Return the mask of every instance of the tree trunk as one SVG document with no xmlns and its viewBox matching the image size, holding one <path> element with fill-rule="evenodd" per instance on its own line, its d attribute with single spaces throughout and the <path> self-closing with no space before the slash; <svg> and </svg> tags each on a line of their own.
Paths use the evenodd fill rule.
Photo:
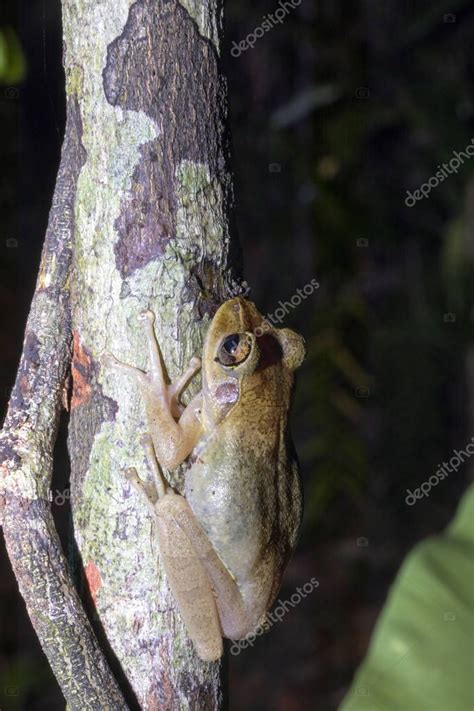
<svg viewBox="0 0 474 711">
<path fill-rule="evenodd" d="M 9 554 L 33 623 L 71 709 L 127 708 L 84 614 L 59 545 L 48 504 L 52 455 L 63 391 L 71 371 L 69 446 L 71 465 L 71 502 L 77 551 L 86 582 L 83 593 L 96 634 L 130 707 L 146 709 L 220 708 L 220 665 L 200 662 L 186 634 L 161 569 L 149 513 L 122 474 L 131 465 L 147 476 L 139 435 L 146 429 L 143 404 L 133 383 L 122 375 L 102 369 L 99 356 L 106 349 L 122 360 L 146 368 L 146 349 L 138 316 L 145 307 L 155 311 L 157 333 L 169 375 L 173 378 L 201 348 L 203 334 L 217 305 L 241 289 L 231 272 L 235 255 L 230 226 L 233 203 L 227 132 L 227 92 L 219 66 L 219 45 L 222 29 L 222 1 L 127 0 L 63 0 L 64 56 L 68 112 L 65 141 L 38 284 L 28 322 L 22 359 L 3 434 L 3 526 Z M 183 476 L 169 473 L 171 483 L 180 490 Z"/>
</svg>

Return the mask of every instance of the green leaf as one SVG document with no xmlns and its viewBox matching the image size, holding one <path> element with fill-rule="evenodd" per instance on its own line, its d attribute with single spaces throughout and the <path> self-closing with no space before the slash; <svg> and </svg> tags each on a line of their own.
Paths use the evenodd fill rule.
<svg viewBox="0 0 474 711">
<path fill-rule="evenodd" d="M 473 614 L 474 594 L 474 484 L 464 496 L 453 523 L 444 534 L 425 541 L 415 547 L 403 564 L 375 630 L 367 657 L 360 668 L 340 711 L 472 711 L 474 707 L 474 618 Z"/>
<path fill-rule="evenodd" d="M 16 34 L 11 28 L 4 28 L 0 30 L 0 83 L 7 84 L 16 84 L 23 80 L 26 72 L 26 64 L 23 52 L 20 43 Z"/>
</svg>

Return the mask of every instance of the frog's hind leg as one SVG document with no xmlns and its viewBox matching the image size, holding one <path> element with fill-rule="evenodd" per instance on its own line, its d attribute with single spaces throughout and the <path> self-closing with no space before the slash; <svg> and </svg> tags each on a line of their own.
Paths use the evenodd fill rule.
<svg viewBox="0 0 474 711">
<path fill-rule="evenodd" d="M 154 450 L 152 439 L 149 434 L 145 434 L 141 437 L 140 444 L 144 447 L 148 463 L 151 470 L 158 500 L 164 497 L 169 489 L 169 487 L 161 472 Z"/>
<path fill-rule="evenodd" d="M 205 661 L 213 661 L 219 659 L 223 652 L 222 631 L 216 604 L 208 574 L 179 522 L 188 516 L 189 505 L 183 497 L 175 493 L 167 484 L 163 477 L 156 459 L 151 438 L 146 434 L 142 440 L 153 476 L 156 493 L 150 496 L 147 485 L 138 476 L 135 470 L 127 470 L 127 477 L 135 487 L 145 496 L 148 507 L 152 509 L 155 518 L 160 555 L 170 588 L 177 604 L 188 633 L 196 648 L 198 655 Z"/>
<path fill-rule="evenodd" d="M 170 490 L 156 505 L 157 532 L 161 558 L 167 577 L 169 585 L 180 611 L 183 621 L 201 659 L 211 661 L 219 659 L 223 652 L 222 630 L 216 602 L 207 571 L 184 530 L 180 522 L 190 514 L 189 505 L 183 497 Z"/>
<path fill-rule="evenodd" d="M 248 634 L 254 631 L 256 626 L 253 620 L 254 616 L 247 609 L 240 591 L 236 582 L 214 549 L 207 535 L 201 526 L 188 503 L 184 498 L 180 497 L 185 504 L 177 517 L 179 527 L 205 569 L 214 593 L 220 621 L 224 636 L 234 640 L 242 639 Z"/>
<path fill-rule="evenodd" d="M 190 576 L 192 567 L 200 562 L 199 569 L 203 568 L 214 594 L 220 621 L 224 635 L 231 639 L 240 639 L 253 630 L 255 626 L 251 622 L 236 582 L 218 556 L 186 499 L 173 491 L 164 479 L 157 462 L 152 441 L 150 435 L 144 435 L 141 439 L 154 480 L 158 494 L 159 502 L 156 508 L 158 517 L 166 515 L 168 525 L 160 533 L 160 549 L 164 555 L 165 545 L 169 562 L 176 560 L 177 540 L 182 550 L 189 556 L 192 552 L 195 559 L 187 568 L 183 566 L 185 576 Z M 178 575 L 175 569 L 171 575 Z M 161 522 L 162 528 L 165 522 Z"/>
</svg>

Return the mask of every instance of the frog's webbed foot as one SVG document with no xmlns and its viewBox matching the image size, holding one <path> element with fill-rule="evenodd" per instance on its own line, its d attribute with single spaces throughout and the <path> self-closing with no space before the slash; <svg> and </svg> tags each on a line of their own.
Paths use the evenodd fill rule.
<svg viewBox="0 0 474 711">
<path fill-rule="evenodd" d="M 142 496 L 151 512 L 155 515 L 155 507 L 157 499 L 156 493 L 149 484 L 143 481 L 139 476 L 134 466 L 126 469 L 123 473 L 125 477 Z"/>
<path fill-rule="evenodd" d="M 157 499 L 158 500 L 162 499 L 166 494 L 170 488 L 162 473 L 159 465 L 156 456 L 151 436 L 148 434 L 144 434 L 139 441 L 145 450 L 146 456 L 153 478 Z"/>
<path fill-rule="evenodd" d="M 152 474 L 153 480 L 152 484 L 143 481 L 139 476 L 136 469 L 132 467 L 124 470 L 124 476 L 146 500 L 148 506 L 155 512 L 156 503 L 167 494 L 170 488 L 162 473 L 156 457 L 152 440 L 149 434 L 144 434 L 140 439 L 140 444 L 144 447 L 148 464 Z"/>
<path fill-rule="evenodd" d="M 167 385 L 165 370 L 163 364 L 160 350 L 156 338 L 154 328 L 154 313 L 150 310 L 146 310 L 140 314 L 139 318 L 144 324 L 148 350 L 149 362 L 149 370 L 145 371 L 120 361 L 110 353 L 103 353 L 101 360 L 104 366 L 111 367 L 125 372 L 133 377 L 141 389 L 145 399 L 158 398 L 166 403 L 173 418 L 179 419 L 184 409 L 179 400 L 182 393 L 191 379 L 201 368 L 201 360 L 196 357 L 192 358 L 187 369 L 173 382 Z"/>
</svg>

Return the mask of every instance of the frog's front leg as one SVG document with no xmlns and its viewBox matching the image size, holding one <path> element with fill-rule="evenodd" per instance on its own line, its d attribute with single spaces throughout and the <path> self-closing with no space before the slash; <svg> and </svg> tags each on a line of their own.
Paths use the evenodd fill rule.
<svg viewBox="0 0 474 711">
<path fill-rule="evenodd" d="M 185 372 L 174 382 L 169 385 L 166 382 L 161 356 L 153 328 L 154 316 L 151 311 L 144 311 L 139 318 L 144 322 L 149 356 L 149 368 L 147 372 L 121 362 L 108 352 L 102 356 L 102 364 L 124 371 L 133 377 L 137 383 L 144 398 L 148 425 L 158 460 L 162 467 L 172 469 L 179 465 L 192 451 L 202 432 L 202 427 L 200 414 L 202 397 L 199 393 L 185 409 L 179 402 L 179 397 L 189 381 L 201 367 L 201 359 L 193 358 Z"/>
</svg>

